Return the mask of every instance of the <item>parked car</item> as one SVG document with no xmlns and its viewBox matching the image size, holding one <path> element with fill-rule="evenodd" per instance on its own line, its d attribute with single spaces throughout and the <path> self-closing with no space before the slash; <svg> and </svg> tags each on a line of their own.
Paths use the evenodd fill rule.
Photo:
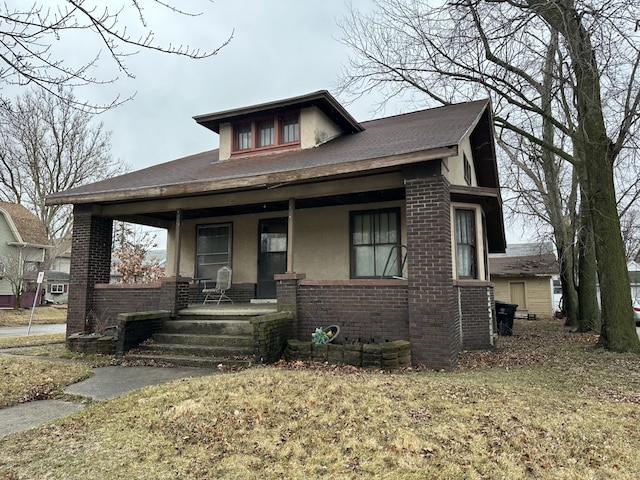
<svg viewBox="0 0 640 480">
<path fill-rule="evenodd" d="M 637 325 L 640 324 L 640 298 L 635 298 L 637 299 L 634 299 L 632 304 L 634 313 L 634 318 Z"/>
</svg>

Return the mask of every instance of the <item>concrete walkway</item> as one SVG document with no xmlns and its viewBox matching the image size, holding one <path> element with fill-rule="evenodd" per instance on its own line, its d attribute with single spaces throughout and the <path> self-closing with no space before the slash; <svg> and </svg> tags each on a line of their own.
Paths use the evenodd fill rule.
<svg viewBox="0 0 640 480">
<path fill-rule="evenodd" d="M 113 366 L 93 369 L 93 376 L 64 389 L 65 393 L 86 397 L 96 400 L 107 400 L 131 391 L 148 386 L 161 384 L 179 379 L 211 375 L 220 373 L 216 370 L 187 367 L 171 368 L 149 367 L 123 367 Z M 85 404 L 58 400 L 42 400 L 21 404 L 0 410 L 0 438 L 67 416 L 83 408 Z M 39 356 L 39 360 L 46 360 Z"/>
<path fill-rule="evenodd" d="M 66 324 L 35 324 L 31 326 L 30 335 L 39 334 L 64 333 L 66 332 Z M 8 327 L 0 326 L 0 337 L 15 336 L 25 336 L 29 330 L 28 326 Z"/>
</svg>

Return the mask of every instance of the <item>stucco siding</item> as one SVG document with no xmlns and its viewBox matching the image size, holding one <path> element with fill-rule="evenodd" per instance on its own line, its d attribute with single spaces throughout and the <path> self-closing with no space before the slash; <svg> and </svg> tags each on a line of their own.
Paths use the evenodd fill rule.
<svg viewBox="0 0 640 480">
<path fill-rule="evenodd" d="M 301 108 L 300 115 L 300 140 L 302 149 L 313 148 L 341 134 L 340 129 L 320 110 L 316 107 Z"/>
<path fill-rule="evenodd" d="M 447 162 L 448 170 L 447 178 L 452 185 L 468 185 L 464 177 L 464 154 L 471 165 L 471 186 L 477 186 L 477 180 L 475 175 L 474 160 L 469 139 L 467 136 L 461 143 L 459 147 L 459 155 L 449 158 Z"/>
<path fill-rule="evenodd" d="M 232 149 L 233 133 L 232 125 L 229 123 L 224 123 L 220 125 L 219 144 L 219 160 L 226 160 L 230 158 Z"/>
<path fill-rule="evenodd" d="M 350 276 L 349 216 L 351 211 L 391 208 L 396 207 L 401 209 L 400 219 L 405 217 L 402 201 L 351 205 L 296 210 L 294 214 L 293 270 L 298 273 L 304 273 L 309 280 L 348 280 Z M 289 212 L 283 211 L 259 215 L 255 214 L 184 221 L 182 228 L 182 234 L 180 262 L 180 275 L 188 277 L 195 277 L 196 236 L 197 226 L 209 224 L 232 224 L 232 263 L 234 283 L 253 283 L 257 282 L 258 224 L 261 219 L 286 217 Z M 173 256 L 174 246 L 173 235 L 169 235 L 167 246 L 167 276 L 173 276 Z M 401 227 L 403 245 L 406 242 L 406 231 L 403 220 Z"/>
</svg>

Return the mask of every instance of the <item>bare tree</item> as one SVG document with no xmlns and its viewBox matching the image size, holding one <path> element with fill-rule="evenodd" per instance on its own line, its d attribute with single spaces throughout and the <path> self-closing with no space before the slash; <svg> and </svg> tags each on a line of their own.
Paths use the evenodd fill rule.
<svg viewBox="0 0 640 480">
<path fill-rule="evenodd" d="M 341 81 L 342 91 L 357 95 L 372 90 L 382 90 L 389 96 L 402 95 L 410 101 L 424 103 L 424 98 L 443 104 L 489 95 L 493 101 L 495 123 L 500 137 L 513 145 L 512 136 L 525 140 L 530 150 L 515 154 L 541 160 L 553 156 L 571 165 L 581 191 L 576 200 L 585 204 L 583 211 L 590 221 L 579 224 L 580 229 L 592 227 L 602 298 L 602 317 L 601 344 L 615 350 L 636 349 L 639 345 L 630 308 L 630 292 L 621 238 L 613 168 L 636 142 L 640 100 L 640 43 L 635 29 L 635 19 L 640 18 L 640 5 L 632 1 L 574 0 L 496 0 L 489 2 L 462 0 L 435 7 L 424 1 L 389 0 L 377 3 L 376 13 L 366 15 L 354 10 L 342 25 L 345 43 L 353 49 L 353 56 Z M 562 228 L 565 216 L 553 214 L 558 218 L 553 230 Z M 553 181 L 553 172 L 542 169 L 545 181 Z M 562 190 L 562 196 L 568 198 L 573 190 Z"/>
<path fill-rule="evenodd" d="M 111 157 L 110 150 L 110 133 L 104 130 L 102 123 L 94 122 L 92 114 L 73 108 L 75 100 L 71 91 L 59 91 L 57 95 L 52 95 L 42 89 L 26 93 L 13 102 L 10 109 L 0 109 L 0 199 L 21 204 L 36 214 L 44 224 L 48 238 L 54 247 L 70 232 L 72 221 L 72 212 L 69 206 L 57 205 L 45 205 L 45 197 L 50 194 L 76 187 L 123 173 L 127 170 L 122 162 Z"/>
<path fill-rule="evenodd" d="M 626 261 L 636 261 L 640 260 L 640 209 L 629 209 L 621 219 L 621 223 L 622 235 L 626 250 Z"/>
<path fill-rule="evenodd" d="M 55 96 L 60 94 L 60 87 L 72 87 L 89 84 L 109 83 L 115 80 L 116 76 L 95 77 L 101 51 L 105 50 L 119 72 L 129 77 L 134 76 L 125 61 L 140 48 L 195 59 L 207 58 L 217 54 L 232 39 L 232 34 L 218 46 L 205 51 L 184 45 L 158 42 L 147 21 L 146 12 L 154 8 L 167 9 L 176 15 L 196 17 L 201 14 L 189 12 L 178 7 L 181 3 L 168 0 L 147 0 L 96 2 L 88 0 L 58 0 L 50 1 L 36 0 L 28 2 L 8 0 L 0 4 L 0 82 L 18 85 L 35 85 Z M 63 54 L 56 50 L 56 46 L 66 41 L 87 44 L 93 39 L 94 51 L 91 57 L 75 64 Z M 74 101 L 73 106 L 87 110 L 100 111 L 117 105 L 123 101 L 119 97 L 104 105 L 91 105 L 73 98 L 60 96 L 67 101 Z M 83 33 L 90 35 L 79 37 Z"/>
</svg>

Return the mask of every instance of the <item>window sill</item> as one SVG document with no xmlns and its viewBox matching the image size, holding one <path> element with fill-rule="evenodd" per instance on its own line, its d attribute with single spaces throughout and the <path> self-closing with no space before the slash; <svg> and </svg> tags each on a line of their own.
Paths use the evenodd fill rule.
<svg viewBox="0 0 640 480">
<path fill-rule="evenodd" d="M 267 154 L 272 153 L 279 153 L 284 151 L 288 151 L 300 149 L 300 142 L 294 142 L 290 143 L 276 145 L 265 147 L 254 148 L 250 149 L 236 150 L 231 152 L 231 158 L 238 157 L 255 156 Z"/>
<path fill-rule="evenodd" d="M 456 286 L 488 286 L 493 285 L 493 282 L 487 280 L 471 279 L 454 279 L 453 283 L 455 287 Z"/>
</svg>

